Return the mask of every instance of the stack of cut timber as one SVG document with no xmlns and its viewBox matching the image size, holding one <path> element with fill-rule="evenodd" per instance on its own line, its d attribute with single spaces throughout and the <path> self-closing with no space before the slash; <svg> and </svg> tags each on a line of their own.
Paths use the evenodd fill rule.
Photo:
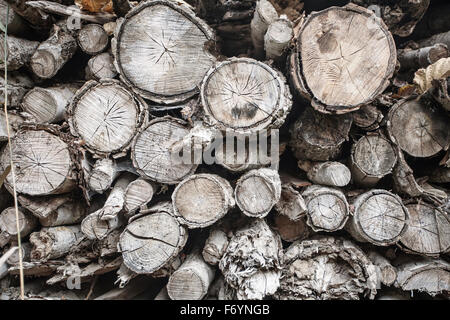
<svg viewBox="0 0 450 320">
<path fill-rule="evenodd" d="M 301 2 L 278 0 L 198 0 L 195 5 L 179 0 L 112 1 L 112 11 L 104 12 L 102 1 L 84 11 L 69 1 L 0 0 L 0 70 L 1 101 L 9 112 L 0 111 L 0 299 L 19 299 L 19 276 L 23 267 L 26 299 L 195 299 L 274 299 L 285 300 L 450 298 L 450 41 L 449 6 L 428 0 L 400 1 L 353 0 L 343 7 L 333 6 L 333 1 L 304 1 L 306 12 Z M 14 207 L 13 194 L 17 193 L 18 207 Z"/>
</svg>

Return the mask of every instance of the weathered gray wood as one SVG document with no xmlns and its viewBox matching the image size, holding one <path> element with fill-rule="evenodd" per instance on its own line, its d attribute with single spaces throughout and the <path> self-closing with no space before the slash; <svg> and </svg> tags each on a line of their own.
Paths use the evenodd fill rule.
<svg viewBox="0 0 450 320">
<path fill-rule="evenodd" d="M 227 248 L 229 241 L 228 237 L 224 230 L 220 228 L 213 228 L 210 232 L 208 238 L 206 239 L 204 247 L 202 251 L 202 255 L 204 260 L 211 265 L 217 265 L 220 261 L 224 254 Z"/>
<path fill-rule="evenodd" d="M 3 210 L 0 214 L 0 231 L 8 236 L 12 241 L 17 240 L 18 230 L 17 231 L 16 216 L 15 207 L 10 207 Z M 21 239 L 25 237 L 33 231 L 38 225 L 37 220 L 34 216 L 22 208 L 18 208 L 18 215 L 19 225 L 18 225 Z"/>
<path fill-rule="evenodd" d="M 12 9 L 25 20 L 26 20 L 31 27 L 32 28 L 39 32 L 46 32 L 51 28 L 54 21 L 54 18 L 41 10 L 33 8 L 29 6 L 30 1 L 22 0 L 4 0 L 11 5 L 11 10 Z"/>
<path fill-rule="evenodd" d="M 368 104 L 363 106 L 358 110 L 356 112 L 352 113 L 353 117 L 353 124 L 364 130 L 369 131 L 375 130 L 379 128 L 382 121 L 384 117 L 382 112 L 378 108 L 372 104 Z"/>
<path fill-rule="evenodd" d="M 85 69 L 86 77 L 87 80 L 95 80 L 110 79 L 115 78 L 118 73 L 115 68 L 113 62 L 113 56 L 108 52 L 103 52 L 91 58 L 88 62 Z"/>
<path fill-rule="evenodd" d="M 198 92 L 198 88 L 207 70 L 211 67 L 215 60 L 214 56 L 208 51 L 208 45 L 213 44 L 215 40 L 214 32 L 206 23 L 199 19 L 184 1 L 173 2 L 164 0 L 142 2 L 133 8 L 117 26 L 112 45 L 116 68 L 119 72 L 122 81 L 143 97 L 159 103 L 176 103 L 188 99 Z"/>
<path fill-rule="evenodd" d="M 394 41 L 391 34 L 382 20 L 371 11 L 350 3 L 344 7 L 331 7 L 324 10 L 310 14 L 302 25 L 296 37 L 296 48 L 290 59 L 290 70 L 294 86 L 300 94 L 311 100 L 311 104 L 316 110 L 326 113 L 344 113 L 356 110 L 362 105 L 369 103 L 385 90 L 393 74 L 396 63 L 396 50 Z"/>
<path fill-rule="evenodd" d="M 251 28 L 251 37 L 254 49 L 254 53 L 256 57 L 260 58 L 264 56 L 264 37 L 268 29 L 270 24 L 274 22 L 278 18 L 278 14 L 272 4 L 267 0 L 258 0 L 256 4 L 255 10 L 250 24 Z"/>
<path fill-rule="evenodd" d="M 279 214 L 288 217 L 292 221 L 296 221 L 300 219 L 305 215 L 307 209 L 306 204 L 300 192 L 293 187 L 292 184 L 288 183 L 282 181 L 282 185 L 280 199 L 275 205 L 275 209 Z"/>
<path fill-rule="evenodd" d="M 8 15 L 4 14 L 3 13 L 6 13 L 8 4 L 5 0 L 0 0 L 0 12 L 3 12 L 0 16 L 0 22 L 3 26 L 7 26 L 8 34 L 16 36 L 23 36 L 27 34 L 30 30 L 23 18 L 10 7 Z"/>
<path fill-rule="evenodd" d="M 39 45 L 39 42 L 18 38 L 11 35 L 8 35 L 6 43 L 6 58 L 5 55 L 5 50 L 4 46 L 5 42 L 5 38 L 4 34 L 0 34 L 0 69 L 4 70 L 6 66 L 8 71 L 14 71 L 24 66 L 28 66 L 34 53 Z"/>
<path fill-rule="evenodd" d="M 285 215 L 280 214 L 276 214 L 273 219 L 273 228 L 279 233 L 282 240 L 289 242 L 293 242 L 298 240 L 302 240 L 308 238 L 311 233 L 306 222 L 305 216 L 294 221 Z"/>
<path fill-rule="evenodd" d="M 125 200 L 124 205 L 124 209 L 128 215 L 133 215 L 138 209 L 142 208 L 148 204 L 152 199 L 154 195 L 158 189 L 157 185 L 149 181 L 142 178 L 138 178 L 130 183 L 126 188 L 124 196 Z"/>
<path fill-rule="evenodd" d="M 18 72 L 14 72 L 8 73 L 7 82 L 8 82 L 6 87 L 5 84 L 4 73 L 1 73 L 0 78 L 0 102 L 3 106 L 5 102 L 5 98 L 7 98 L 7 101 L 9 107 L 19 107 L 21 103 L 23 97 L 26 93 L 29 90 L 35 85 L 29 76 L 23 73 Z M 6 97 L 5 93 L 5 89 L 7 89 L 7 97 Z"/>
<path fill-rule="evenodd" d="M 13 135 L 15 134 L 16 130 L 20 125 L 22 123 L 26 120 L 24 118 L 14 112 L 10 111 L 8 111 L 8 117 L 10 133 Z M 4 111 L 0 111 L 0 141 L 7 141 L 8 139 L 8 132 L 6 122 L 6 117 Z"/>
<path fill-rule="evenodd" d="M 351 175 L 350 170 L 343 164 L 339 162 L 330 161 L 322 162 L 312 162 L 305 160 L 299 160 L 298 165 L 302 170 L 306 171 L 308 179 L 314 183 L 328 186 L 337 187 L 343 187 L 350 183 Z"/>
<path fill-rule="evenodd" d="M 281 17 L 270 24 L 264 37 L 264 46 L 266 53 L 266 59 L 274 59 L 275 61 L 284 55 L 286 52 L 293 36 L 292 22 L 285 17 Z"/>
<path fill-rule="evenodd" d="M 98 54 L 105 50 L 109 43 L 109 39 L 107 34 L 102 25 L 98 24 L 86 24 L 78 31 L 77 38 L 77 42 L 82 51 L 90 55 Z"/>
<path fill-rule="evenodd" d="M 395 267 L 382 255 L 374 250 L 372 250 L 367 253 L 368 257 L 376 267 L 378 276 L 379 283 L 384 285 L 389 286 L 393 285 L 397 278 L 397 271 Z"/>
</svg>

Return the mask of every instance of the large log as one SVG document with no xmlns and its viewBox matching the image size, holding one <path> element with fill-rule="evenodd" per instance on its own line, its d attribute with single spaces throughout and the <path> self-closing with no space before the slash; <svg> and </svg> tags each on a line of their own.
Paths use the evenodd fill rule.
<svg viewBox="0 0 450 320">
<path fill-rule="evenodd" d="M 164 0 L 142 2 L 133 8 L 117 26 L 112 44 L 116 67 L 120 74 L 122 81 L 143 97 L 159 103 L 176 103 L 188 99 L 198 92 L 198 88 L 207 70 L 211 67 L 215 60 L 214 56 L 209 52 L 208 46 L 213 45 L 215 37 L 211 28 L 199 18 L 195 14 L 184 1 L 173 2 Z"/>
<path fill-rule="evenodd" d="M 324 10 L 310 14 L 296 36 L 296 47 L 290 58 L 290 72 L 295 89 L 303 96 L 310 100 L 313 107 L 320 112 L 329 113 L 344 113 L 356 110 L 363 105 L 369 103 L 385 90 L 393 74 L 396 63 L 396 50 L 393 38 L 383 21 L 371 11 L 353 4 L 349 4 L 344 7 L 331 7 Z"/>
</svg>

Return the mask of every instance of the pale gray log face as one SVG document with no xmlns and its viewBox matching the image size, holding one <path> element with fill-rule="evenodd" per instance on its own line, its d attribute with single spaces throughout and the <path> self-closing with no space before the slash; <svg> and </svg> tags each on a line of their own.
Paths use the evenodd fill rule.
<svg viewBox="0 0 450 320">
<path fill-rule="evenodd" d="M 395 165 L 397 158 L 394 150 L 390 142 L 380 136 L 370 135 L 362 138 L 357 142 L 353 152 L 354 156 L 353 159 L 355 163 L 360 169 L 363 172 L 368 175 L 377 176 L 381 177 L 390 173 Z"/>
<path fill-rule="evenodd" d="M 209 27 L 199 19 L 195 17 L 192 11 L 184 6 L 165 1 L 153 1 L 142 4 L 130 11 L 121 26 L 117 36 L 116 63 L 123 79 L 128 83 L 141 95 L 156 102 L 173 102 L 186 99 L 195 94 L 200 83 L 208 69 L 213 65 L 215 58 L 207 51 L 206 46 L 209 41 L 213 40 L 213 34 Z"/>
</svg>

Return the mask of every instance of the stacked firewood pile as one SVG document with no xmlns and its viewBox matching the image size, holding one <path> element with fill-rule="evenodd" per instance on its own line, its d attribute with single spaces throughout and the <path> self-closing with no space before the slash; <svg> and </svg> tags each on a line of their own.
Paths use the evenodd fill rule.
<svg viewBox="0 0 450 320">
<path fill-rule="evenodd" d="M 124 0 L 75 0 L 46 1 L 0 0 L 2 92 L 1 101 L 9 112 L 0 111 L 0 175 L 0 299 L 19 299 L 19 274 L 24 273 L 25 299 L 348 299 L 375 299 L 448 298 L 450 291 L 450 115 L 450 4 L 434 0 L 396 1 L 355 0 L 349 1 L 223 0 L 154 0 L 131 2 Z M 254 145 L 267 145 L 266 158 L 257 157 Z M 214 161 L 204 158 L 208 151 Z"/>
</svg>

